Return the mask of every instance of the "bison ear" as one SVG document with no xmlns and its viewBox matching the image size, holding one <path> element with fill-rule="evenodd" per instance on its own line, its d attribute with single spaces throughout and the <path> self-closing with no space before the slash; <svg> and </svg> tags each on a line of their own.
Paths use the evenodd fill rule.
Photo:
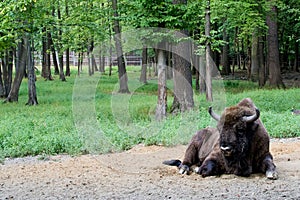
<svg viewBox="0 0 300 200">
<path fill-rule="evenodd" d="M 208 111 L 212 118 L 216 120 L 216 121 L 220 121 L 220 116 L 213 111 L 211 105 L 208 110 Z"/>
<path fill-rule="evenodd" d="M 242 119 L 242 121 L 249 123 L 256 121 L 259 117 L 260 116 L 260 112 L 258 108 L 255 108 L 256 113 L 250 116 L 244 116 Z"/>
</svg>

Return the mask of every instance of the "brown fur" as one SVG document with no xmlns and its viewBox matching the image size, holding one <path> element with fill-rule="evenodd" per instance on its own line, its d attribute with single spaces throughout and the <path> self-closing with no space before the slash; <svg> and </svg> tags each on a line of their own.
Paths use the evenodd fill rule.
<svg viewBox="0 0 300 200">
<path fill-rule="evenodd" d="M 185 170 L 189 170 L 192 165 L 196 165 L 200 167 L 195 171 L 204 177 L 213 175 L 228 174 L 235 174 L 241 176 L 248 176 L 252 173 L 258 173 L 256 172 L 266 173 L 267 177 L 273 179 L 277 179 L 277 173 L 275 170 L 271 153 L 269 151 L 269 136 L 260 119 L 253 122 L 245 122 L 240 119 L 245 116 L 249 116 L 255 114 L 255 108 L 256 108 L 251 99 L 247 98 L 241 101 L 235 106 L 226 108 L 222 114 L 216 128 L 206 128 L 199 131 L 194 135 L 186 151 L 184 159 L 179 167 Z M 232 147 L 232 153 L 226 156 L 220 148 L 222 145 Z"/>
</svg>

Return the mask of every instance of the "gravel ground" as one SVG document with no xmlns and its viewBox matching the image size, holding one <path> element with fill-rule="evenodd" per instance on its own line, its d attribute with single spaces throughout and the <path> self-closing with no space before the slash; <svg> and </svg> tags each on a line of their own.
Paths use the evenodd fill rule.
<svg viewBox="0 0 300 200">
<path fill-rule="evenodd" d="M 74 157 L 66 155 L 51 156 L 44 159 L 40 157 L 29 157 L 13 159 L 7 159 L 0 167 L 0 199 L 273 199 L 300 199 L 300 138 L 293 138 L 289 139 L 271 139 L 271 149 L 279 174 L 279 180 L 269 180 L 265 178 L 263 174 L 255 174 L 247 178 L 239 177 L 232 175 L 223 175 L 220 177 L 211 177 L 203 178 L 197 174 L 185 175 L 180 175 L 176 168 L 168 166 L 162 165 L 162 161 L 172 158 L 182 158 L 186 147 L 182 145 L 174 147 L 148 146 L 139 145 L 126 152 L 102 155 L 86 155 Z"/>
</svg>

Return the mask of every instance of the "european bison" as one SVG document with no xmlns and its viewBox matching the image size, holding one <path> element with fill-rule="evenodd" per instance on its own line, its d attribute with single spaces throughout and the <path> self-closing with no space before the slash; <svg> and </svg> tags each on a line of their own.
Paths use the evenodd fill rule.
<svg viewBox="0 0 300 200">
<path fill-rule="evenodd" d="M 165 164 L 179 167 L 179 172 L 183 174 L 185 173 L 189 173 L 191 166 L 196 165 L 195 172 L 203 176 L 202 177 L 225 174 L 233 174 L 246 177 L 253 173 L 265 173 L 267 178 L 272 179 L 277 179 L 277 174 L 271 153 L 269 151 L 269 144 L 270 140 L 267 132 L 259 118 L 260 112 L 255 106 L 250 98 L 246 98 L 241 101 L 235 106 L 225 108 L 221 116 L 220 116 L 213 111 L 211 107 L 209 109 L 209 113 L 213 119 L 217 120 L 217 128 L 206 128 L 199 131 L 194 135 L 185 153 L 184 161 L 176 160 L 171 160 L 162 162 Z"/>
</svg>

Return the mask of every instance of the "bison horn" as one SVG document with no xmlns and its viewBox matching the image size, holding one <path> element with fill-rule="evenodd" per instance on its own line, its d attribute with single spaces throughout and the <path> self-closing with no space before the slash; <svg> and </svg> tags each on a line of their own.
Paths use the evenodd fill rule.
<svg viewBox="0 0 300 200">
<path fill-rule="evenodd" d="M 220 119 L 220 116 L 213 111 L 212 108 L 213 107 L 209 107 L 208 111 L 212 118 L 216 120 L 217 121 L 221 120 Z"/>
<path fill-rule="evenodd" d="M 242 119 L 243 121 L 249 123 L 253 122 L 259 118 L 260 114 L 260 112 L 258 108 L 255 108 L 256 113 L 250 116 L 244 116 Z"/>
</svg>

